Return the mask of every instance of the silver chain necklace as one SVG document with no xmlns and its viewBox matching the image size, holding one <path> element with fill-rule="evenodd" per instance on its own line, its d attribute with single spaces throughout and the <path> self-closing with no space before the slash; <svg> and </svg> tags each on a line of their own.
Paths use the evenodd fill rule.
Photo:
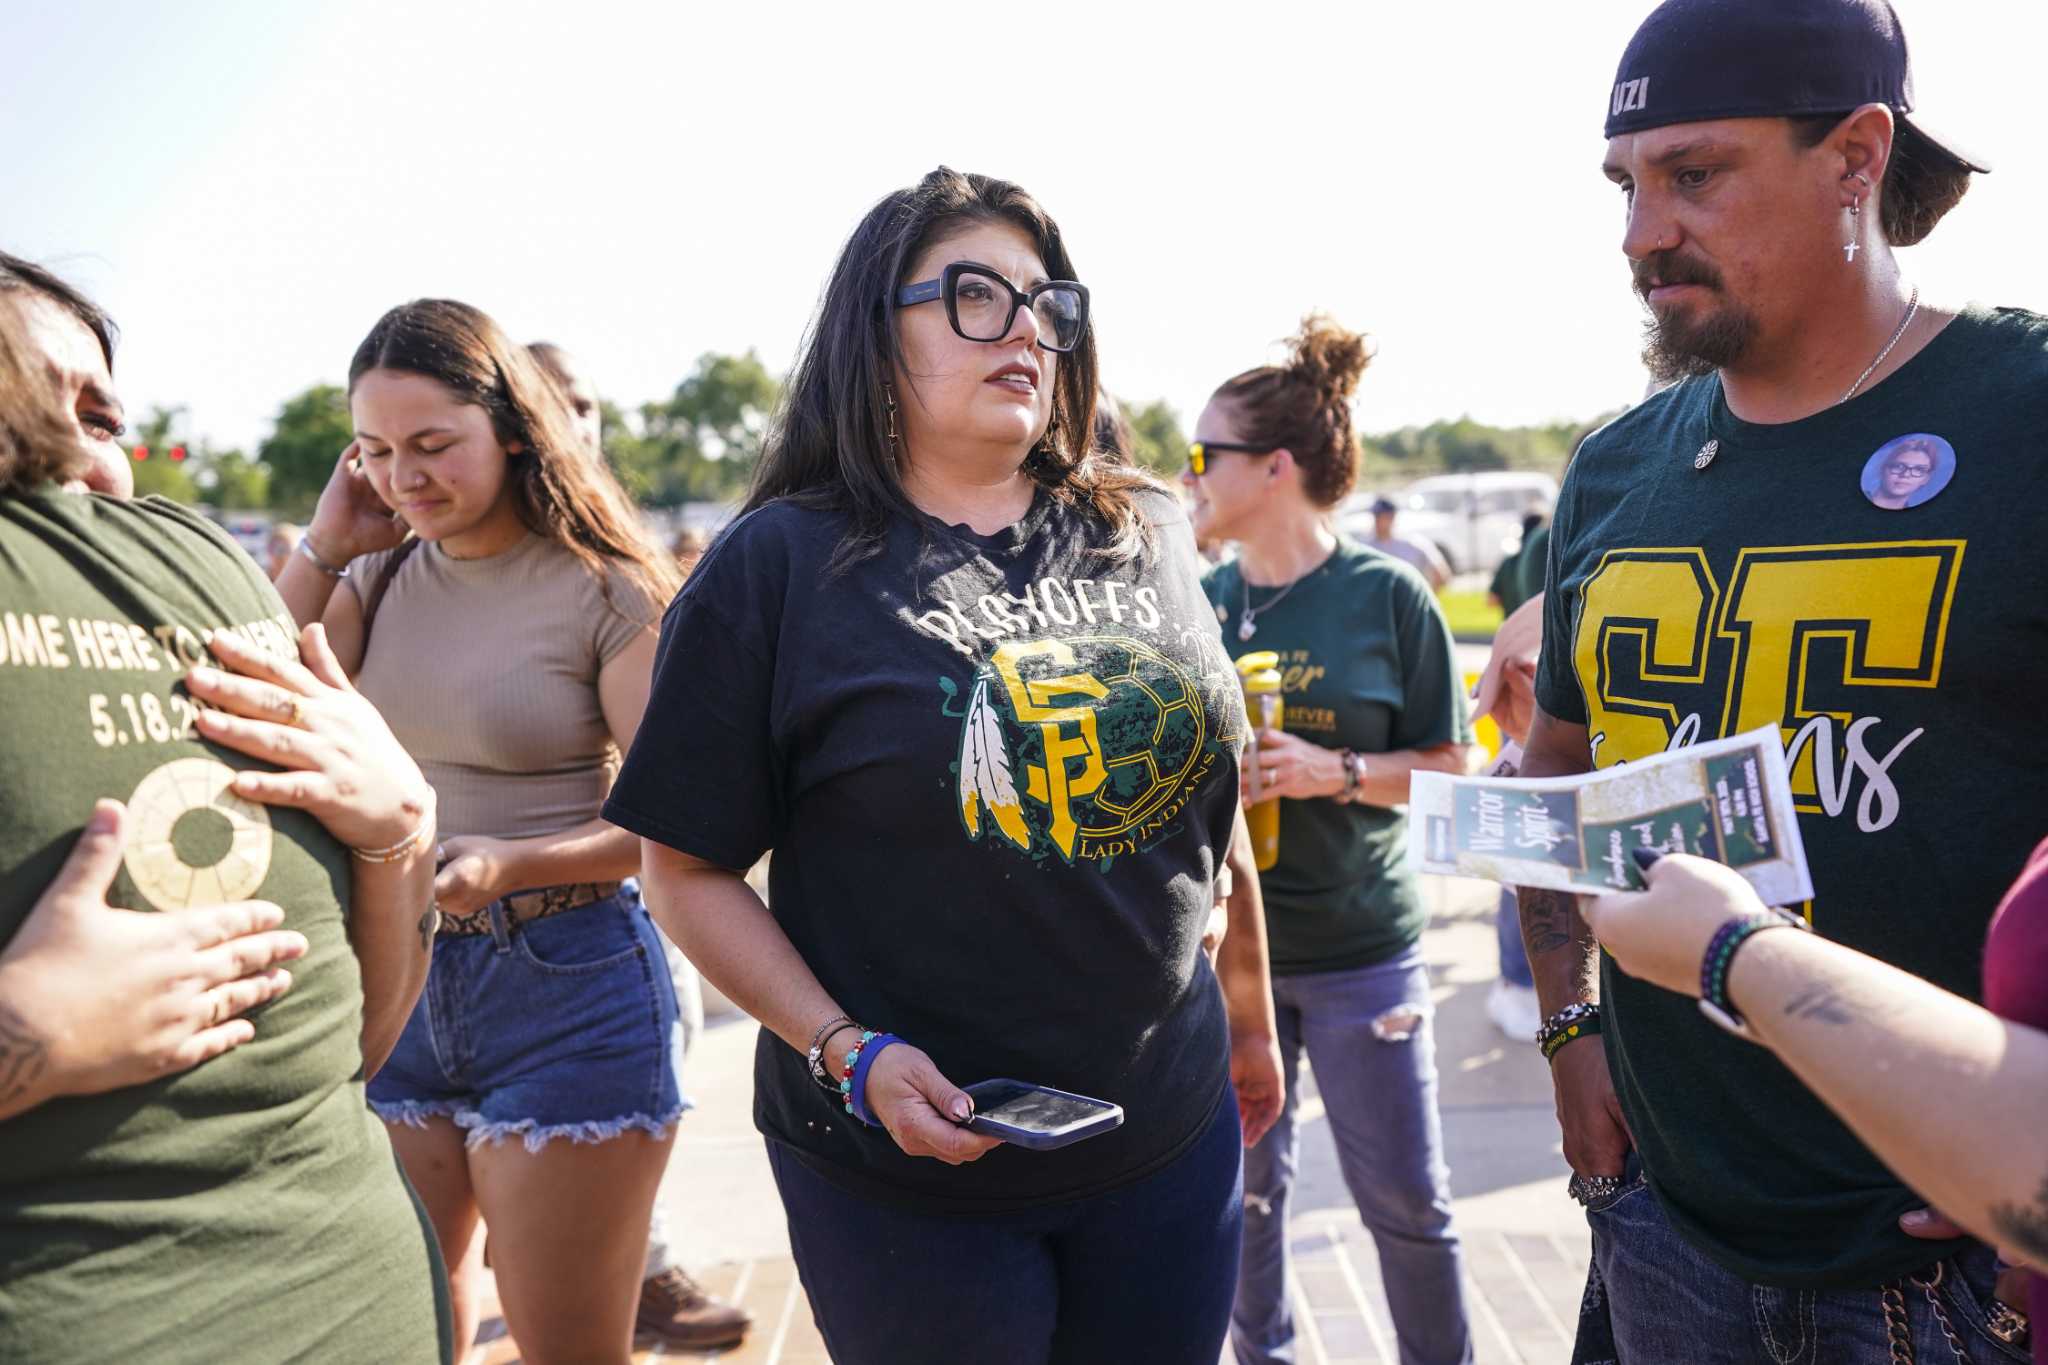
<svg viewBox="0 0 2048 1365">
<path fill-rule="evenodd" d="M 1917 313 L 1919 298 L 1919 291 L 1916 284 L 1911 291 L 1908 307 L 1894 332 L 1867 367 L 1837 402 L 1829 407 L 1842 405 L 1855 396 L 1870 377 L 1882 364 L 1905 334 Z M 1693 461 L 1695 470 L 1705 470 L 1718 456 L 1720 441 L 1711 435 L 1712 428 L 1711 421 L 1712 407 L 1711 402 L 1708 409 L 1708 426 L 1709 438 L 1698 451 Z M 1720 384 L 1718 372 L 1715 381 Z"/>
<path fill-rule="evenodd" d="M 1242 612 L 1237 631 L 1240 642 L 1249 642 L 1256 633 L 1256 617 L 1276 606 L 1297 586 L 1329 563 L 1335 552 L 1283 586 L 1275 596 L 1255 609 L 1251 606 L 1249 594 L 1251 585 L 1240 561 L 1239 568 L 1242 596 Z"/>
</svg>

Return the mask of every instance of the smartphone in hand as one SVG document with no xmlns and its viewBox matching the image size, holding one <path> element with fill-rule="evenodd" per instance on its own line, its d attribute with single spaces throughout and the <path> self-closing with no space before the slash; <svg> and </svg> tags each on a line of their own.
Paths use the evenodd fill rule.
<svg viewBox="0 0 2048 1365">
<path fill-rule="evenodd" d="M 1057 1149 L 1121 1126 L 1124 1112 L 1117 1104 L 1016 1080 L 999 1077 L 964 1088 L 974 1103 L 974 1111 L 962 1126 L 972 1131 L 1032 1150 Z"/>
</svg>

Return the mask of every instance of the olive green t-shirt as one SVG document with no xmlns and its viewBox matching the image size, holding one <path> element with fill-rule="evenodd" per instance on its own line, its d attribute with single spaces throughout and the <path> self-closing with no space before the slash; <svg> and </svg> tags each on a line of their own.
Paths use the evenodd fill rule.
<svg viewBox="0 0 2048 1365">
<path fill-rule="evenodd" d="M 252 561 L 200 517 L 158 498 L 128 502 L 47 489 L 0 503 L 0 944 L 11 940 L 79 837 L 98 797 L 127 803 L 126 854 L 108 899 L 140 912 L 259 897 L 277 903 L 310 944 L 287 995 L 254 1013 L 255 1039 L 188 1072 L 107 1094 L 54 1099 L 0 1124 L 0 1361 L 438 1361 L 444 1358 L 439 1256 L 382 1127 L 365 1106 L 360 1045 L 362 983 L 346 929 L 348 854 L 304 813 L 246 803 L 224 790 L 234 770 L 253 763 L 197 739 L 183 673 L 204 656 L 201 633 L 225 628 L 277 653 L 297 650 L 290 616 Z"/>
<path fill-rule="evenodd" d="M 1554 717 L 1587 727 L 1598 767 L 1774 724 L 1785 741 L 1816 898 L 1808 908 L 1816 931 L 1974 1000 L 1989 917 L 2048 826 L 2048 749 L 2039 732 L 2048 643 L 2048 320 L 2026 312 L 1970 308 L 1879 386 L 1799 422 L 1751 425 L 1731 414 L 1715 377 L 1691 381 L 1651 399 L 1588 439 L 1568 473 L 1554 525 L 1537 700 Z M 1603 963 L 1607 1059 L 1650 1182 L 1678 1229 L 1721 1264 L 1750 1280 L 1796 1288 L 1870 1287 L 1923 1264 L 1941 1249 L 1900 1234 L 1895 1216 L 1921 1202 L 1767 1051 L 1720 1032 L 1685 998 L 1625 976 Z M 1892 463 L 1928 467 L 1896 511 L 1873 503 Z M 1915 1078 L 1902 1070 L 1891 1078 L 1900 1103 L 1911 1103 Z M 1707 440 L 1719 441 L 1704 469 L 1695 464 Z"/>
<path fill-rule="evenodd" d="M 1328 561 L 1286 589 L 1251 588 L 1248 601 L 1258 611 L 1252 640 L 1239 638 L 1247 591 L 1237 563 L 1221 564 L 1205 577 L 1231 657 L 1264 650 L 1279 652 L 1284 706 L 1282 729 L 1315 745 L 1369 755 L 1473 740 L 1448 625 L 1425 580 L 1409 565 L 1342 536 Z M 1405 860 L 1406 810 L 1317 799 L 1282 799 L 1278 864 L 1261 874 L 1272 971 L 1277 975 L 1346 970 L 1386 960 L 1416 942 L 1426 917 Z"/>
</svg>

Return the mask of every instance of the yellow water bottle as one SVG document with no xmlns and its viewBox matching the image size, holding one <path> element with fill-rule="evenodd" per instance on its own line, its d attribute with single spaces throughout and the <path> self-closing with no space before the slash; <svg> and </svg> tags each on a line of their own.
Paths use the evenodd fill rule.
<svg viewBox="0 0 2048 1365">
<path fill-rule="evenodd" d="M 1252 766 L 1254 791 L 1258 791 L 1261 774 L 1258 736 L 1263 730 L 1279 730 L 1285 718 L 1279 655 L 1271 650 L 1246 653 L 1236 660 L 1253 735 L 1247 759 Z M 1247 823 L 1255 854 L 1255 865 L 1259 871 L 1271 870 L 1279 856 L 1280 810 L 1278 798 L 1268 796 L 1252 805 L 1247 813 Z"/>
</svg>

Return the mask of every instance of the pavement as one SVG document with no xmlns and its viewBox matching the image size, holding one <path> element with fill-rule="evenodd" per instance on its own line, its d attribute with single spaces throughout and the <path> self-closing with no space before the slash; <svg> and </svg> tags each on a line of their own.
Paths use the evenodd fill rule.
<svg viewBox="0 0 2048 1365">
<path fill-rule="evenodd" d="M 1533 1044 L 1508 1041 L 1491 1025 L 1484 1004 L 1498 967 L 1493 918 L 1497 890 L 1488 883 L 1426 877 L 1423 888 L 1432 916 L 1422 944 L 1434 982 L 1442 1109 L 1458 1230 L 1465 1244 L 1468 1300 L 1478 1365 L 1551 1365 L 1568 1360 L 1588 1253 L 1585 1219 L 1568 1196 L 1547 1071 Z M 741 1348 L 715 1355 L 643 1349 L 635 1361 L 711 1359 L 730 1365 L 816 1365 L 827 1360 L 790 1258 L 787 1230 L 759 1136 L 751 1125 L 751 1068 L 756 1026 L 737 1012 L 713 1016 L 686 1063 L 686 1088 L 697 1106 L 684 1122 L 662 1191 L 680 1260 L 712 1293 L 751 1309 L 757 1325 Z M 1397 1357 L 1372 1239 L 1360 1224 L 1340 1177 L 1330 1130 L 1305 1066 L 1301 1119 L 1302 1167 L 1291 1218 L 1301 1365 L 1394 1365 Z M 489 1304 L 476 1365 L 508 1365 L 520 1355 Z"/>
</svg>

